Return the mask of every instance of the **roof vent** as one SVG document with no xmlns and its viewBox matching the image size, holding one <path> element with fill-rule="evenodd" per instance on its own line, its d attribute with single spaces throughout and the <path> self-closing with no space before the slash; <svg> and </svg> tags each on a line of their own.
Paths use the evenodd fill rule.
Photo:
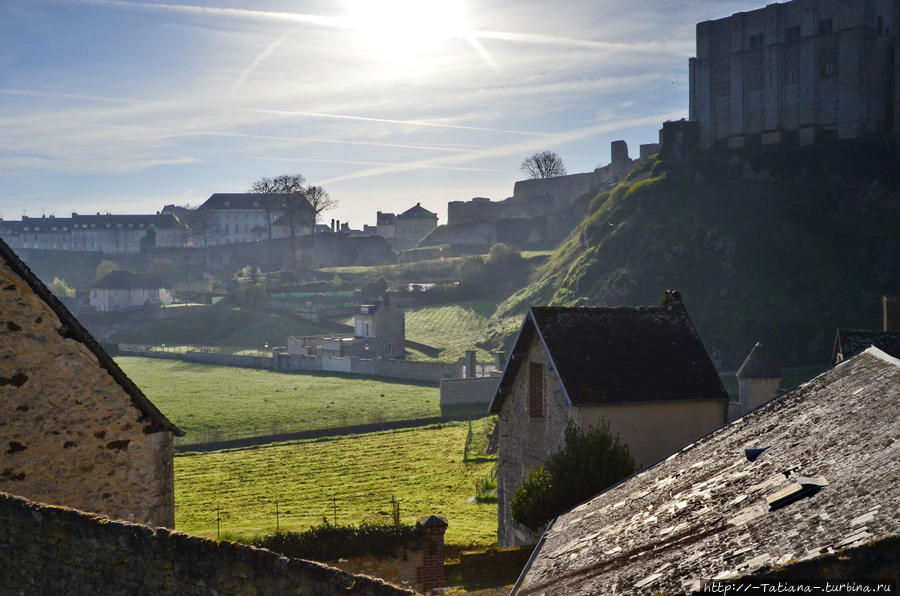
<svg viewBox="0 0 900 596">
<path fill-rule="evenodd" d="M 760 448 L 750 448 L 744 450 L 745 454 L 747 460 L 751 462 L 755 461 L 768 447 L 764 447 Z"/>
<path fill-rule="evenodd" d="M 781 508 L 802 498 L 814 495 L 823 487 L 828 485 L 827 480 L 823 477 L 809 477 L 799 476 L 797 482 L 790 485 L 766 497 L 770 512 Z"/>
</svg>

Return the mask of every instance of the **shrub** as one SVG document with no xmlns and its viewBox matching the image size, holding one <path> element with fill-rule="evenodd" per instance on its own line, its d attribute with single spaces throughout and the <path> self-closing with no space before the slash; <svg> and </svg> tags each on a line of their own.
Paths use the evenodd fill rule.
<svg viewBox="0 0 900 596">
<path fill-rule="evenodd" d="M 340 558 L 371 555 L 385 557 L 390 557 L 408 546 L 420 536 L 421 528 L 411 524 L 384 524 L 364 522 L 357 527 L 351 526 L 333 525 L 323 518 L 323 522 L 303 532 L 281 532 L 253 539 L 250 544 L 257 547 L 269 549 L 287 556 L 322 561 L 336 560 Z"/>
<path fill-rule="evenodd" d="M 66 281 L 55 276 L 50 286 L 50 291 L 59 298 L 74 298 L 76 295 L 76 290 L 70 287 Z"/>
<path fill-rule="evenodd" d="M 518 523 L 533 530 L 538 530 L 553 518 L 592 497 L 633 472 L 634 464 L 627 447 L 609 432 L 608 424 L 604 422 L 584 432 L 570 420 L 565 431 L 565 448 L 559 452 L 551 455 L 546 464 L 531 469 L 528 476 L 516 489 L 510 503 L 512 518 Z"/>
</svg>

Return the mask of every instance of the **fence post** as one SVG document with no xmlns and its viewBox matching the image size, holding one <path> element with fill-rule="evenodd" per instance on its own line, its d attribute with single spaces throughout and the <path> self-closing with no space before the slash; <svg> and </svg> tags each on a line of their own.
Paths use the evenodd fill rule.
<svg viewBox="0 0 900 596">
<path fill-rule="evenodd" d="M 448 525 L 446 518 L 434 514 L 421 518 L 417 525 L 422 527 L 422 542 L 423 554 L 422 565 L 416 569 L 416 580 L 417 588 L 426 595 L 436 589 L 443 588 L 446 582 L 444 564 L 446 553 L 444 535 Z"/>
</svg>

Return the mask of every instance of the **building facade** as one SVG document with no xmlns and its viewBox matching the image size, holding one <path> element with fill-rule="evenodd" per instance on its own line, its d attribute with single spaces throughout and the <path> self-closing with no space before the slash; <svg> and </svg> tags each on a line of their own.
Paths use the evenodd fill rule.
<svg viewBox="0 0 900 596">
<path fill-rule="evenodd" d="M 267 240 L 271 229 L 273 239 L 288 237 L 290 233 L 290 227 L 285 217 L 288 212 L 288 201 L 297 199 L 297 196 L 289 193 L 215 193 L 196 209 L 201 220 L 194 231 L 195 245 L 216 245 Z M 315 219 L 313 208 L 304 197 L 296 203 L 295 235 L 311 234 Z"/>
<path fill-rule="evenodd" d="M 637 469 L 645 468 L 686 444 L 727 423 L 728 397 L 682 305 L 640 308 L 587 308 L 533 307 L 528 311 L 490 406 L 490 412 L 499 416 L 499 458 L 497 474 L 498 519 L 498 543 L 502 546 L 533 543 L 538 536 L 513 521 L 509 504 L 517 486 L 526 478 L 531 468 L 544 464 L 549 456 L 565 447 L 564 433 L 569 420 L 584 430 L 603 424 L 628 447 Z"/>
<path fill-rule="evenodd" d="M 0 236 L 14 249 L 81 251 L 101 252 L 110 254 L 133 253 L 156 247 L 184 247 L 187 242 L 187 229 L 183 222 L 170 213 L 150 215 L 81 215 L 73 212 L 70 218 L 50 216 L 35 218 L 24 216 L 21 221 L 0 221 Z"/>
<path fill-rule="evenodd" d="M 172 290 L 156 276 L 149 274 L 138 274 L 125 270 L 118 270 L 111 272 L 96 282 L 91 286 L 89 299 L 91 308 L 99 312 L 113 312 L 139 308 L 150 302 L 161 304 L 170 304 L 172 300 Z"/>
<path fill-rule="evenodd" d="M 161 414 L 83 327 L 4 242 L 0 241 L 0 307 L 5 320 L 0 336 L 0 440 L 0 490 L 37 501 L 65 506 L 156 526 L 174 527 L 173 436 L 184 434 Z"/>
<path fill-rule="evenodd" d="M 353 342 L 355 354 L 361 357 L 395 358 L 403 358 L 405 353 L 405 314 L 391 298 L 389 294 L 385 294 L 381 301 L 360 306 L 354 318 L 355 337 Z"/>
<path fill-rule="evenodd" d="M 699 122 L 700 149 L 708 149 L 718 144 L 733 148 L 754 144 L 794 143 L 806 146 L 821 138 L 852 139 L 890 133 L 900 140 L 900 0 L 795 0 L 698 24 L 696 57 L 690 59 L 690 120 Z"/>
</svg>

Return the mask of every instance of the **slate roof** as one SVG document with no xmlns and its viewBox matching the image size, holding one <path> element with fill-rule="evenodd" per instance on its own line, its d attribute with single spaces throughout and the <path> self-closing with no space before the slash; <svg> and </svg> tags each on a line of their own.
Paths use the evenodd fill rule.
<svg viewBox="0 0 900 596">
<path fill-rule="evenodd" d="M 576 406 L 630 402 L 689 400 L 728 400 L 727 395 L 685 308 L 680 303 L 674 306 L 609 308 L 591 307 L 532 307 L 527 313 L 490 407 L 491 413 L 499 413 L 519 368 L 527 358 L 528 346 L 536 333 L 545 347 L 571 405 Z"/>
<path fill-rule="evenodd" d="M 104 229 L 108 227 L 112 228 L 137 229 L 153 227 L 161 229 L 176 227 L 179 223 L 176 217 L 170 213 L 154 214 L 111 214 L 81 215 L 77 213 L 73 213 L 71 218 L 61 217 L 44 217 L 36 218 L 24 216 L 21 221 L 3 221 L 3 226 L 10 232 L 15 234 L 34 231 L 43 232 L 63 231 L 83 229 Z"/>
<path fill-rule="evenodd" d="M 900 333 L 874 329 L 838 329 L 832 355 L 832 364 L 837 364 L 839 353 L 842 359 L 847 359 L 863 351 L 869 347 L 874 346 L 891 355 L 900 358 Z"/>
<path fill-rule="evenodd" d="M 699 589 L 698 581 L 761 573 L 788 562 L 814 558 L 888 536 L 894 541 L 900 529 L 900 445 L 897 422 L 900 417 L 900 360 L 873 347 L 703 438 L 559 517 L 550 527 L 522 581 L 518 595 L 542 593 L 565 594 L 670 594 Z M 785 504 L 773 499 L 777 493 L 801 488 L 807 486 L 800 499 Z M 746 457 L 745 449 L 766 448 L 753 462 Z"/>
<path fill-rule="evenodd" d="M 737 379 L 773 379 L 782 377 L 779 367 L 774 362 L 768 350 L 761 343 L 757 342 L 736 372 Z"/>
<path fill-rule="evenodd" d="M 150 274 L 140 274 L 125 270 L 114 270 L 90 286 L 93 289 L 157 289 L 167 287 L 167 285 L 157 276 Z"/>
<path fill-rule="evenodd" d="M 416 205 L 397 215 L 397 218 L 411 219 L 414 218 L 436 218 L 436 213 L 431 212 L 421 206 L 419 202 Z"/>
<path fill-rule="evenodd" d="M 279 210 L 284 210 L 284 203 L 293 193 L 214 193 L 203 203 L 198 207 L 199 209 L 234 210 L 254 210 L 263 209 L 263 200 L 268 197 L 272 197 Z"/>
<path fill-rule="evenodd" d="M 0 238 L 0 259 L 8 265 L 13 272 L 24 280 L 35 294 L 54 312 L 61 322 L 59 333 L 63 336 L 80 342 L 96 356 L 100 366 L 106 370 L 126 392 L 131 398 L 135 406 L 151 420 L 150 432 L 172 431 L 175 436 L 182 436 L 186 434 L 166 418 L 112 359 L 93 337 L 62 303 L 7 245 L 4 241 Z"/>
</svg>

